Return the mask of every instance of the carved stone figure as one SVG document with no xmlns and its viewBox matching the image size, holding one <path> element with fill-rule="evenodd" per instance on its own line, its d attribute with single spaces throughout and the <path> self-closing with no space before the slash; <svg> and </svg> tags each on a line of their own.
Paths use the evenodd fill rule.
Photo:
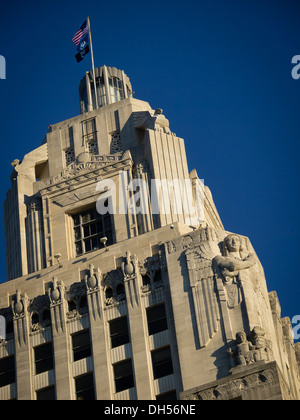
<svg viewBox="0 0 300 420">
<path fill-rule="evenodd" d="M 246 256 L 243 255 L 243 246 L 241 238 L 238 235 L 230 234 L 223 240 L 222 256 L 218 255 L 214 258 L 213 262 L 214 270 L 219 273 L 222 277 L 227 296 L 227 299 L 229 308 L 233 308 L 241 303 L 242 299 L 240 276 L 240 272 L 250 268 L 256 264 L 256 259 L 255 255 L 250 253 Z"/>
<path fill-rule="evenodd" d="M 21 316 L 24 310 L 24 304 L 23 306 L 21 291 L 18 289 L 16 292 L 16 300 L 12 307 L 15 317 Z"/>
<path fill-rule="evenodd" d="M 58 282 L 56 277 L 53 277 L 53 288 L 51 292 L 49 288 L 49 295 L 50 301 L 52 304 L 56 304 L 60 301 L 61 297 L 61 294 L 58 286 Z"/>
<path fill-rule="evenodd" d="M 255 356 L 256 360 L 266 360 L 266 361 L 270 360 L 270 358 L 272 350 L 272 342 L 265 337 L 265 332 L 261 327 L 257 326 L 255 327 L 254 327 L 250 335 L 250 339 L 252 343 L 255 348 Z"/>
<path fill-rule="evenodd" d="M 131 254 L 128 250 L 126 253 L 126 262 L 123 262 L 122 265 L 122 270 L 124 274 L 124 277 L 128 277 L 132 275 L 133 275 L 134 271 L 134 266 L 131 261 Z"/>
<path fill-rule="evenodd" d="M 88 269 L 89 274 L 85 276 L 86 287 L 87 287 L 88 292 L 91 292 L 97 289 L 98 290 L 99 285 L 102 278 L 102 274 L 100 269 L 95 269 L 93 264 L 90 264 L 89 267 L 89 271 Z"/>
<path fill-rule="evenodd" d="M 271 353 L 272 348 L 270 340 L 266 339 L 264 330 L 260 327 L 256 325 L 250 333 L 248 339 L 245 332 L 240 332 L 236 333 L 235 348 L 234 352 L 230 347 L 228 350 L 232 364 L 232 367 L 239 366 L 246 366 L 252 363 L 260 361 L 269 361 Z"/>
<path fill-rule="evenodd" d="M 228 352 L 233 362 L 232 368 L 233 367 L 237 365 L 245 366 L 253 362 L 254 358 L 253 347 L 252 343 L 247 340 L 247 337 L 245 332 L 238 332 L 236 335 L 236 350 L 234 351 L 230 348 L 229 347 Z"/>
</svg>

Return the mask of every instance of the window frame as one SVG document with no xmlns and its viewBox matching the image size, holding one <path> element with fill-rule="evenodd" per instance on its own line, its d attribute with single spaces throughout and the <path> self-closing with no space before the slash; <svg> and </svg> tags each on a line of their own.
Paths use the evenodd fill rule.
<svg viewBox="0 0 300 420">
<path fill-rule="evenodd" d="M 90 333 L 89 329 L 84 329 L 71 334 L 72 355 L 73 361 L 74 362 L 84 359 L 91 356 L 92 354 L 92 350 Z M 77 339 L 83 336 L 83 335 L 87 335 L 85 336 L 88 337 L 88 342 L 86 339 L 86 342 L 82 345 L 74 345 L 74 339 Z"/>
<path fill-rule="evenodd" d="M 72 224 L 74 251 L 75 258 L 103 248 L 104 244 L 99 240 L 103 237 L 107 237 L 107 241 L 106 246 L 112 245 L 114 243 L 113 232 L 113 223 L 112 216 L 108 213 L 102 215 L 98 213 L 96 207 L 92 205 L 92 207 L 84 209 L 78 212 L 70 213 Z M 90 219 L 84 222 L 84 217 L 90 215 Z"/>
<path fill-rule="evenodd" d="M 125 100 L 125 91 L 123 81 L 117 77 L 113 76 L 111 78 L 110 76 L 108 80 L 109 82 L 109 90 L 112 104 L 113 103 L 123 100 L 124 98 Z"/>
<path fill-rule="evenodd" d="M 74 377 L 74 389 L 76 397 L 76 400 L 80 400 L 82 399 L 77 397 L 85 393 L 89 393 L 92 389 L 93 393 L 92 398 L 83 398 L 83 400 L 96 400 L 95 386 L 94 381 L 94 376 L 93 372 L 88 372 L 84 374 L 76 377 Z M 89 387 L 85 388 L 79 389 L 79 382 L 87 378 L 91 379 Z"/>
<path fill-rule="evenodd" d="M 113 365 L 113 372 L 115 388 L 115 393 L 118 393 L 134 387 L 135 386 L 134 379 L 133 367 L 131 358 L 130 358 L 118 362 L 114 364 Z M 125 368 L 123 367 L 127 364 L 128 366 L 128 371 L 127 373 Z M 121 373 L 122 368 L 125 370 L 125 372 Z M 129 363 L 130 365 L 130 370 L 129 367 Z M 119 372 L 116 370 L 120 370 Z"/>
<path fill-rule="evenodd" d="M 163 377 L 168 376 L 174 373 L 174 368 L 172 358 L 171 347 L 168 345 L 151 351 L 152 368 L 154 380 L 159 379 Z M 165 353 L 167 350 L 169 358 L 163 358 L 162 356 L 164 351 Z M 160 357 L 159 353 L 161 353 Z"/>
<path fill-rule="evenodd" d="M 35 375 L 38 375 L 45 372 L 52 370 L 54 367 L 53 347 L 53 343 L 50 341 L 47 342 L 34 347 L 33 346 L 34 357 Z M 38 355 L 37 353 L 44 349 L 48 347 L 48 353 L 45 354 L 47 355 Z"/>
<path fill-rule="evenodd" d="M 164 302 L 146 308 L 146 312 L 148 331 L 148 335 L 150 336 L 159 333 L 168 329 L 168 322 L 167 318 L 166 307 Z M 152 311 L 153 312 L 159 307 L 164 307 L 164 315 L 166 316 L 161 316 L 153 319 L 149 319 Z"/>
<path fill-rule="evenodd" d="M 0 359 L 0 389 L 5 386 L 12 384 L 16 382 L 16 373 L 15 360 L 15 356 L 13 355 L 7 355 L 9 356 Z M 5 371 L 2 366 L 2 368 L 1 369 L 2 362 L 5 367 Z M 9 360 L 9 366 L 6 365 Z"/>
<path fill-rule="evenodd" d="M 109 329 L 111 348 L 115 348 L 129 343 L 130 341 L 128 322 L 127 315 L 121 317 L 115 318 L 109 321 Z M 115 332 L 112 331 L 112 327 L 117 327 L 117 323 L 122 323 L 122 322 L 127 325 L 120 326 L 125 327 L 119 331 Z"/>
<path fill-rule="evenodd" d="M 56 396 L 55 387 L 54 385 L 50 385 L 44 388 L 40 389 L 39 389 L 35 391 L 36 395 L 36 400 L 42 401 L 49 400 L 56 400 Z M 43 395 L 44 397 L 48 391 L 52 397 L 53 398 L 39 398 Z"/>
</svg>

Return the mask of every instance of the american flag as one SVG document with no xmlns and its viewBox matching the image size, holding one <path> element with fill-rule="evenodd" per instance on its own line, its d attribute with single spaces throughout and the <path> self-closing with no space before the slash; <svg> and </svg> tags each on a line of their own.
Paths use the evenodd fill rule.
<svg viewBox="0 0 300 420">
<path fill-rule="evenodd" d="M 80 40 L 83 36 L 87 34 L 88 30 L 88 28 L 87 21 L 85 21 L 80 28 L 75 34 L 72 40 L 76 47 L 78 44 L 79 46 Z"/>
</svg>

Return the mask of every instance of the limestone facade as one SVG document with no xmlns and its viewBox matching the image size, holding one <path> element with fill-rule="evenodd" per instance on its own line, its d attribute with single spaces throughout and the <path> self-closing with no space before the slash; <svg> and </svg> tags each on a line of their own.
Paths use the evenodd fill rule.
<svg viewBox="0 0 300 420">
<path fill-rule="evenodd" d="M 208 187 L 203 188 L 203 217 L 192 224 L 187 205 L 178 212 L 176 200 L 169 196 L 170 212 L 154 212 L 150 202 L 152 180 L 190 180 L 194 199 L 197 194 L 198 175 L 195 170 L 189 172 L 183 140 L 170 131 L 169 124 L 161 109 L 153 110 L 148 103 L 133 98 L 129 79 L 121 70 L 104 67 L 96 71 L 99 100 L 101 94 L 103 106 L 94 110 L 92 77 L 88 72 L 80 84 L 81 115 L 51 126 L 41 146 L 26 155 L 23 159 L 12 162 L 11 186 L 4 205 L 7 270 L 7 282 L 0 285 L 0 314 L 6 320 L 6 337 L 0 339 L 0 400 L 13 399 L 24 400 L 47 399 L 67 400 L 86 399 L 115 400 L 194 399 L 300 399 L 299 369 L 300 349 L 293 341 L 291 324 L 288 318 L 281 319 L 280 306 L 276 292 L 268 292 L 262 267 L 248 237 L 225 231 Z M 133 193 L 128 186 L 133 179 L 141 180 L 149 188 L 144 212 L 119 211 L 124 203 L 134 206 Z M 103 183 L 106 179 L 112 182 L 116 200 L 113 214 L 99 215 L 98 201 L 106 205 L 112 204 Z M 162 194 L 159 204 L 168 198 Z"/>
</svg>

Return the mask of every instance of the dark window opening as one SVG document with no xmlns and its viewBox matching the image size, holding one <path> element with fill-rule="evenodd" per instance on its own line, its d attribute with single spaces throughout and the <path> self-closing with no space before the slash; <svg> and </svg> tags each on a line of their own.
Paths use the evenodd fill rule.
<svg viewBox="0 0 300 420">
<path fill-rule="evenodd" d="M 120 392 L 124 390 L 129 389 L 134 387 L 134 383 L 132 365 L 131 359 L 129 359 L 118 363 L 113 366 L 114 372 L 115 383 L 115 387 L 116 393 Z"/>
<path fill-rule="evenodd" d="M 49 309 L 45 309 L 42 314 L 42 317 L 43 323 L 49 323 L 50 326 L 51 320 L 51 314 Z"/>
<path fill-rule="evenodd" d="M 73 379 L 75 379 L 75 385 L 76 399 L 79 400 L 95 400 L 95 393 L 94 386 L 93 373 L 90 373 L 83 375 Z"/>
<path fill-rule="evenodd" d="M 35 313 L 32 314 L 32 325 L 38 324 L 39 322 L 39 314 L 35 312 Z"/>
<path fill-rule="evenodd" d="M 105 295 L 106 299 L 109 299 L 113 297 L 113 289 L 111 287 L 107 287 L 105 290 Z"/>
<path fill-rule="evenodd" d="M 68 311 L 71 312 L 76 309 L 77 309 L 77 308 L 76 304 L 74 300 L 70 300 L 69 302 L 68 300 Z"/>
<path fill-rule="evenodd" d="M 154 280 L 153 278 L 154 284 L 157 288 L 158 287 L 162 284 L 162 281 L 161 270 L 157 270 L 154 276 Z"/>
<path fill-rule="evenodd" d="M 166 314 L 165 308 L 165 304 L 163 303 L 158 305 L 150 307 L 146 309 L 148 325 L 148 331 L 149 335 L 152 335 L 158 333 L 167 329 L 168 328 Z"/>
<path fill-rule="evenodd" d="M 156 396 L 156 400 L 177 400 L 177 397 L 176 390 L 172 390 L 162 394 L 160 394 Z"/>
<path fill-rule="evenodd" d="M 0 360 L 0 388 L 13 383 L 15 382 L 15 362 L 14 357 L 13 355 L 8 357 L 2 358 Z"/>
<path fill-rule="evenodd" d="M 113 348 L 129 343 L 129 333 L 128 329 L 127 316 L 117 318 L 109 322 L 110 330 L 111 344 L 112 348 Z"/>
<path fill-rule="evenodd" d="M 91 350 L 90 337 L 89 330 L 87 329 L 76 333 L 72 335 L 72 340 L 73 360 L 74 362 L 91 356 Z"/>
<path fill-rule="evenodd" d="M 104 243 L 99 240 L 105 237 L 107 238 L 106 246 L 113 244 L 113 237 L 111 219 L 111 215 L 107 213 L 103 215 L 99 214 L 95 208 L 93 208 L 74 215 L 72 215 L 74 227 L 74 233 L 76 256 L 78 256 L 104 247 Z"/>
<path fill-rule="evenodd" d="M 153 373 L 154 379 L 156 379 L 169 375 L 173 373 L 173 367 L 170 348 L 169 346 L 162 348 L 151 352 L 153 369 Z"/>
<path fill-rule="evenodd" d="M 147 286 L 150 285 L 150 280 L 149 276 L 145 275 L 143 276 L 142 277 L 143 286 Z"/>
<path fill-rule="evenodd" d="M 36 375 L 50 370 L 53 369 L 53 359 L 52 342 L 49 342 L 36 347 L 35 346 L 34 351 L 35 369 Z"/>
<path fill-rule="evenodd" d="M 124 285 L 123 283 L 119 283 L 116 289 L 116 292 L 117 296 L 121 297 L 125 296 L 125 290 Z"/>
<path fill-rule="evenodd" d="M 55 390 L 54 386 L 49 386 L 51 387 L 44 388 L 36 391 L 36 399 L 39 400 L 56 400 L 55 391 Z"/>
</svg>

